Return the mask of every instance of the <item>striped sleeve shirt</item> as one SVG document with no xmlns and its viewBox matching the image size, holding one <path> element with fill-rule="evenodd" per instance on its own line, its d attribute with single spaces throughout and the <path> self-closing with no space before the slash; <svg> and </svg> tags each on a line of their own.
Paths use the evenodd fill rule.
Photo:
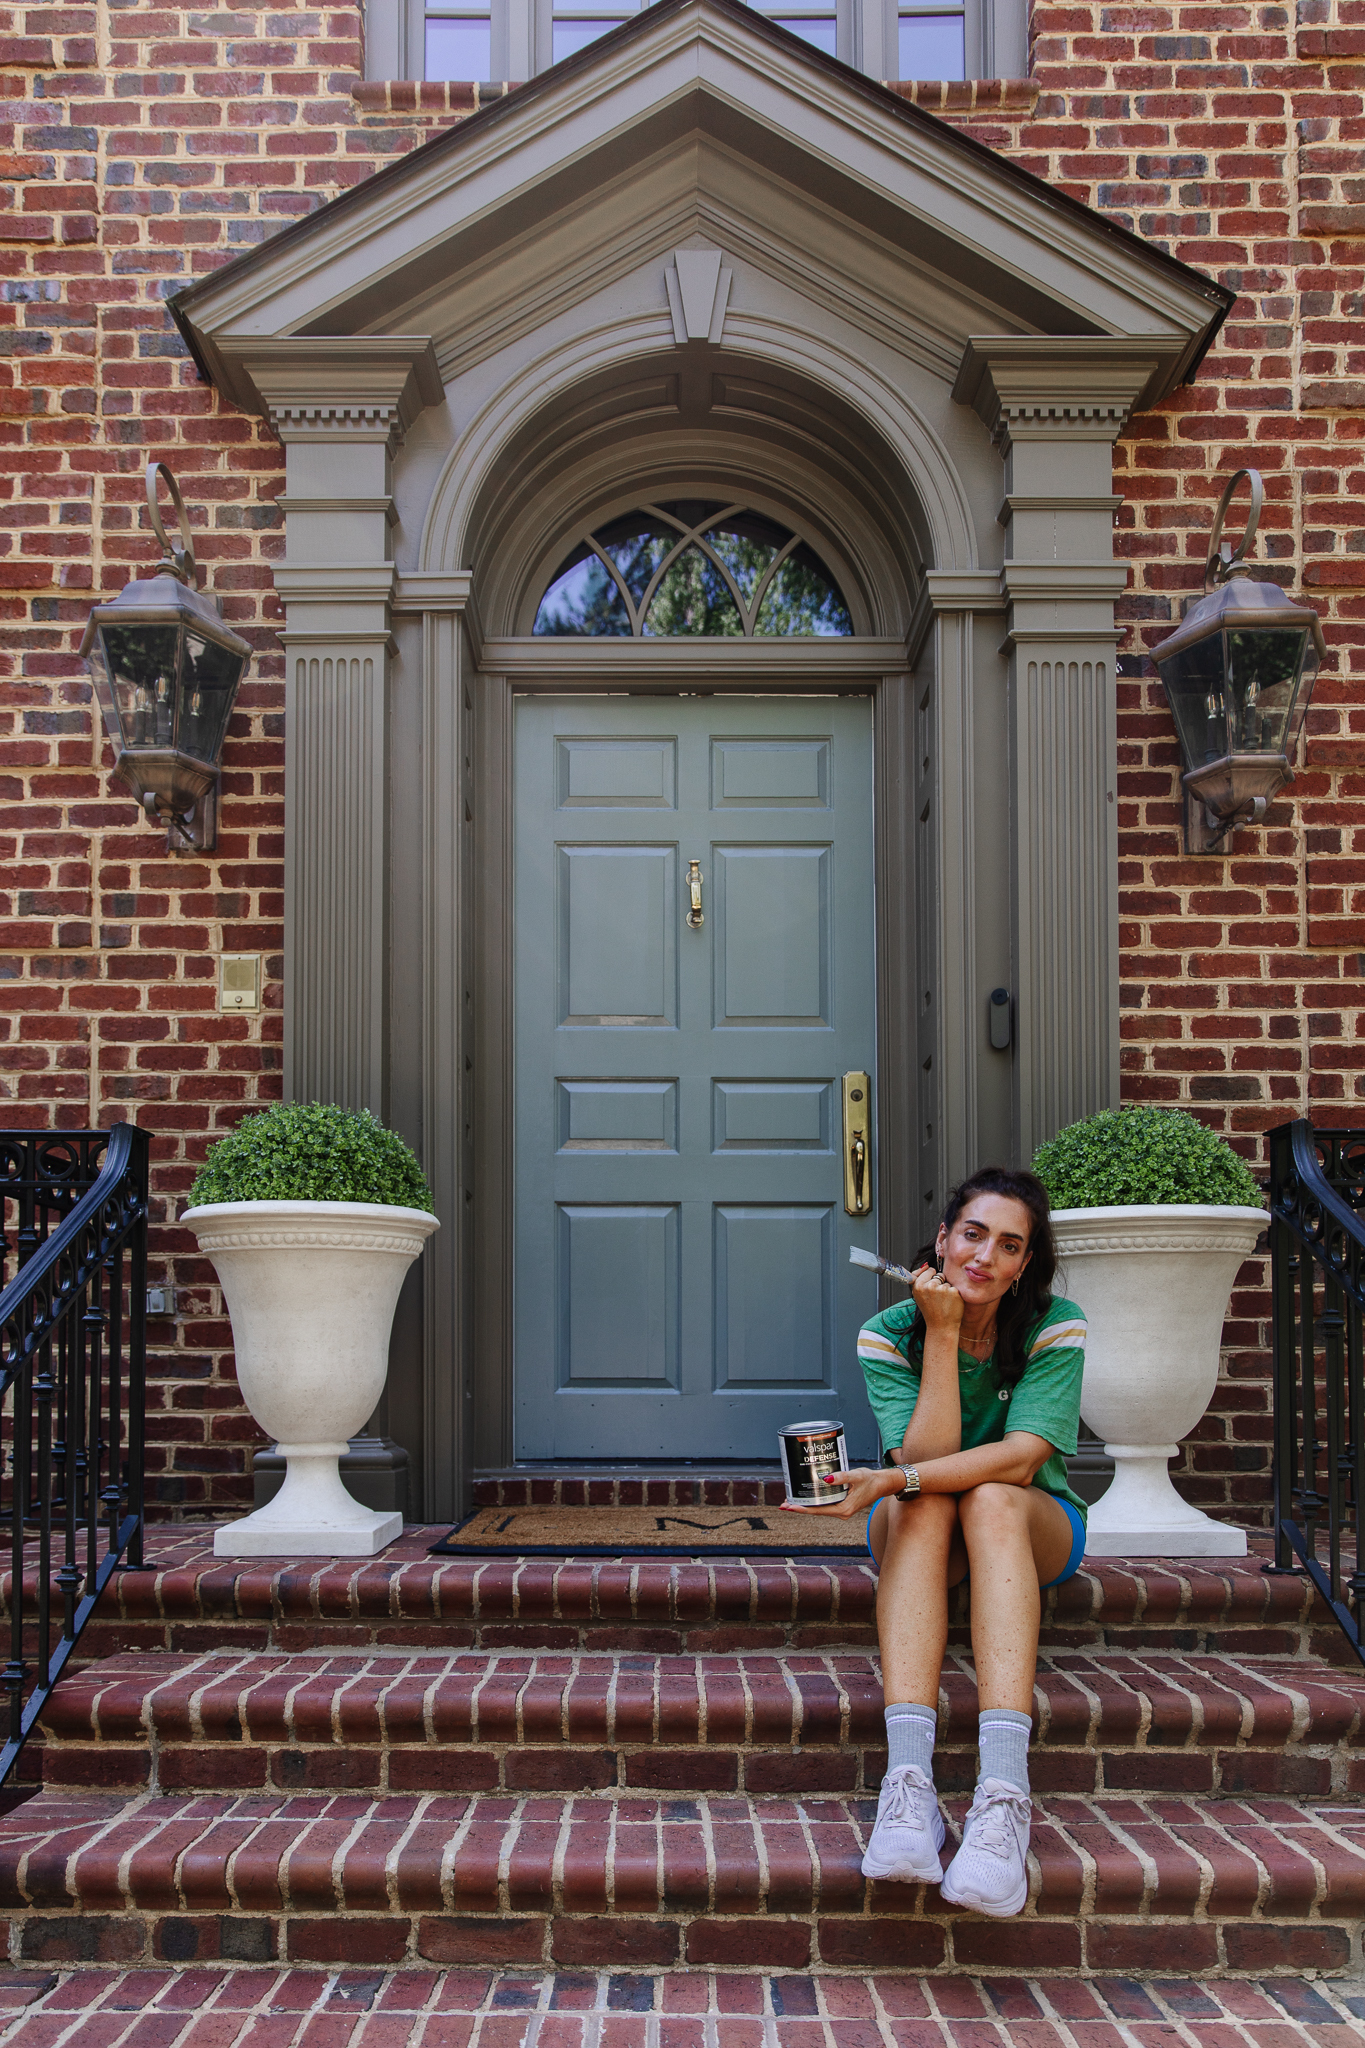
<svg viewBox="0 0 1365 2048">
<path fill-rule="evenodd" d="M 1054 1453 L 1033 1483 L 1082 1505 L 1066 1483 L 1065 1458 L 1076 1451 L 1086 1331 L 1085 1315 L 1074 1302 L 1056 1296 L 1028 1332 L 1025 1371 L 1011 1387 L 990 1358 L 979 1362 L 960 1349 L 958 1358 L 963 1450 L 1001 1440 L 1007 1432 L 1028 1431 L 1052 1445 Z M 869 1320 L 860 1333 L 857 1351 L 884 1448 L 899 1448 L 914 1411 L 922 1377 L 922 1340 L 912 1343 L 915 1304 L 908 1300 Z"/>
</svg>

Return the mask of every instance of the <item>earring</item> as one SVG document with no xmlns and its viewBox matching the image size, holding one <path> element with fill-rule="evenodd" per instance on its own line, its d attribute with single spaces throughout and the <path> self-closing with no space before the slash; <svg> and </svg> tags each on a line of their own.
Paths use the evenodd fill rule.
<svg viewBox="0 0 1365 2048">
<path fill-rule="evenodd" d="M 1020 1276 L 1017 1275 L 1012 1285 L 1011 1290 L 1012 1294 L 1017 1296 Z"/>
<path fill-rule="evenodd" d="M 944 1258 L 942 1254 L 937 1255 L 937 1262 L 936 1269 L 939 1276 L 942 1276 L 944 1268 Z"/>
</svg>

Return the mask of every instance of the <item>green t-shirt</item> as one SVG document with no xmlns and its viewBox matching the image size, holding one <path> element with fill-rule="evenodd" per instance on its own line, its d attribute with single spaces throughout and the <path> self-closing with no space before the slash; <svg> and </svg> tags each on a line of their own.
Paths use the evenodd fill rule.
<svg viewBox="0 0 1365 2048">
<path fill-rule="evenodd" d="M 1084 1312 L 1072 1301 L 1054 1296 L 1043 1316 L 1026 1333 L 1026 1370 L 1010 1389 L 992 1357 L 980 1362 L 959 1348 L 958 1357 L 963 1451 L 1002 1440 L 1007 1432 L 1026 1431 L 1046 1440 L 1054 1449 L 1031 1483 L 1071 1503 L 1085 1521 L 1087 1505 L 1068 1487 L 1065 1458 L 1076 1452 L 1086 1328 Z M 923 1338 L 911 1350 L 910 1335 L 917 1311 L 911 1299 L 872 1318 L 860 1331 L 858 1350 L 870 1402 L 884 1449 L 899 1448 L 915 1408 L 921 1383 Z"/>
</svg>

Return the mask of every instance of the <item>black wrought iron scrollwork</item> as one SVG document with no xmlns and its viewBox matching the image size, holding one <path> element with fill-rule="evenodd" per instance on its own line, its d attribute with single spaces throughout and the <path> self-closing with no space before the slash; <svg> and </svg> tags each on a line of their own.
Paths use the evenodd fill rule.
<svg viewBox="0 0 1365 2048">
<path fill-rule="evenodd" d="M 1365 1531 L 1361 1527 L 1365 1497 L 1365 1384 L 1362 1373 L 1365 1308 L 1365 1132 L 1314 1128 L 1300 1119 L 1269 1133 L 1274 1362 L 1275 1569 L 1305 1571 L 1329 1606 L 1357 1656 L 1365 1663 Z"/>
<path fill-rule="evenodd" d="M 16 1233 L 11 1247 L 0 1229 L 0 1256 L 14 1255 L 16 1268 L 0 1292 L 0 1430 L 7 1436 L 0 1504 L 10 1523 L 10 1657 L 0 1676 L 7 1702 L 7 1737 L 0 1751 L 0 1784 L 7 1778 L 113 1572 L 122 1563 L 141 1566 L 144 1514 L 146 1236 L 148 1208 L 148 1136 L 121 1123 L 108 1131 L 66 1135 L 0 1132 L 0 1219 Z"/>
</svg>

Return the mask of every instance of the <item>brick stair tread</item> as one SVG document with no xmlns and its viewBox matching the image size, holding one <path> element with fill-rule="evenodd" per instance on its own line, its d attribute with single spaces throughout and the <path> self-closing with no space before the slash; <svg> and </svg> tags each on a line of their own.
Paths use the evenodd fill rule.
<svg viewBox="0 0 1365 2048">
<path fill-rule="evenodd" d="M 771 1465 L 746 1469 L 692 1467 L 663 1472 L 638 1468 L 586 1474 L 581 1464 L 541 1465 L 533 1472 L 511 1466 L 475 1473 L 470 1494 L 474 1505 L 652 1506 L 675 1507 L 694 1505 L 740 1506 L 781 1504 L 787 1492 L 776 1460 Z"/>
<path fill-rule="evenodd" d="M 8 1911 L 74 1909 L 84 1913 L 286 1914 L 341 1913 L 456 1916 L 863 1916 L 938 1920 L 959 1917 L 932 1888 L 866 1884 L 858 1865 L 876 1807 L 872 1799 L 805 1799 L 496 1796 L 107 1798 L 44 1792 L 0 1820 L 0 1907 Z M 1349 1810 L 1313 1811 L 1285 1801 L 1117 1797 L 1046 1797 L 1035 1801 L 1029 1919 L 1074 1921 L 1138 1915 L 1193 1920 L 1282 1919 L 1351 1922 L 1365 1915 L 1365 1816 Z M 946 1799 L 951 1854 L 967 1801 Z"/>
<path fill-rule="evenodd" d="M 880 1674 L 867 1653 L 651 1657 L 603 1654 L 317 1652 L 138 1654 L 107 1659 L 67 1675 L 43 1714 L 45 1783 L 107 1787 L 149 1783 L 154 1766 L 160 1789 L 478 1790 L 699 1789 L 801 1794 L 876 1786 L 884 1740 Z M 1353 1799 L 1365 1793 L 1365 1674 L 1313 1662 L 1056 1651 L 1041 1661 L 1035 1700 L 1034 1782 L 1040 1790 L 1280 1793 Z M 972 1671 L 953 1664 L 945 1671 L 940 1783 L 967 1784 L 978 1707 Z"/>
<path fill-rule="evenodd" d="M 216 1644 L 258 1649 L 421 1642 L 442 1647 L 610 1648 L 665 1652 L 871 1644 L 875 1639 L 875 1577 L 867 1563 L 855 1560 L 502 1559 L 440 1559 L 425 1554 L 445 1525 L 411 1528 L 373 1561 L 229 1561 L 214 1558 L 211 1527 L 157 1531 L 148 1539 L 152 1571 L 116 1573 L 91 1625 L 87 1652 L 106 1655 L 118 1648 L 196 1650 Z M 1044 1644 L 1075 1648 L 1118 1640 L 1135 1647 L 1298 1655 L 1312 1650 L 1340 1663 L 1349 1653 L 1309 1582 L 1301 1576 L 1265 1574 L 1256 1555 L 1246 1561 L 1089 1561 L 1076 1577 L 1045 1595 Z"/>
</svg>

